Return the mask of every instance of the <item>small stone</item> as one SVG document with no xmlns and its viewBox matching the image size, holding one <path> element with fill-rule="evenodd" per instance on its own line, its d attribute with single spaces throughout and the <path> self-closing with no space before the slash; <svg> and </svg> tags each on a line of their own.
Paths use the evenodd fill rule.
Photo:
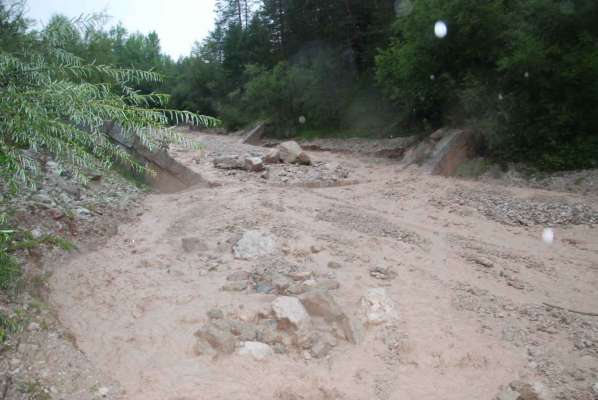
<svg viewBox="0 0 598 400">
<path fill-rule="evenodd" d="M 205 341 L 215 350 L 222 353 L 227 354 L 231 354 L 234 352 L 236 345 L 236 340 L 234 336 L 229 332 L 225 330 L 212 326 L 208 325 L 203 327 L 195 333 L 195 336 Z"/>
<path fill-rule="evenodd" d="M 271 283 L 274 288 L 279 293 L 284 293 L 289 286 L 293 283 L 291 279 L 281 274 L 276 273 L 272 275 Z"/>
<path fill-rule="evenodd" d="M 329 269 L 338 269 L 342 268 L 342 265 L 340 263 L 333 261 L 329 261 L 327 265 Z"/>
<path fill-rule="evenodd" d="M 244 342 L 239 350 L 239 354 L 243 356 L 246 355 L 252 356 L 255 360 L 260 361 L 274 355 L 273 349 L 268 345 L 264 343 L 248 341 Z"/>
<path fill-rule="evenodd" d="M 320 246 L 316 245 L 312 245 L 310 248 L 310 251 L 314 254 L 320 253 L 324 249 Z"/>
<path fill-rule="evenodd" d="M 395 271 L 394 271 L 389 267 L 387 268 L 375 267 L 369 270 L 370 276 L 371 276 L 377 279 L 384 280 L 390 280 L 396 278 L 397 275 Z"/>
<path fill-rule="evenodd" d="M 280 296 L 273 301 L 272 308 L 278 320 L 287 320 L 298 329 L 306 326 L 309 322 L 309 316 L 306 310 L 300 301 L 296 297 Z"/>
<path fill-rule="evenodd" d="M 487 268 L 492 268 L 494 267 L 494 263 L 490 260 L 486 258 L 480 257 L 474 257 L 469 260 L 480 265 Z"/>
<path fill-rule="evenodd" d="M 509 387 L 506 387 L 499 392 L 495 399 L 496 400 L 518 400 L 519 398 L 519 393 L 513 390 Z"/>
<path fill-rule="evenodd" d="M 231 282 L 224 285 L 222 288 L 223 291 L 241 291 L 245 290 L 248 286 L 248 282 L 246 281 L 234 281 L 236 282 Z"/>
<path fill-rule="evenodd" d="M 592 386 L 591 388 L 594 395 L 597 396 L 598 396 L 598 382 L 595 382 Z"/>
<path fill-rule="evenodd" d="M 304 281 L 308 279 L 314 274 L 310 271 L 296 271 L 294 272 L 290 272 L 286 275 L 288 276 L 295 281 Z"/>
<path fill-rule="evenodd" d="M 210 309 L 207 313 L 208 318 L 211 320 L 220 320 L 224 318 L 224 314 L 222 310 L 218 309 Z"/>
<path fill-rule="evenodd" d="M 255 288 L 256 292 L 262 294 L 270 294 L 274 292 L 274 288 L 270 285 L 266 283 L 258 283 Z"/>
<path fill-rule="evenodd" d="M 105 387 L 100 387 L 98 390 L 98 394 L 102 397 L 107 397 L 107 396 L 109 393 L 109 388 Z"/>
<path fill-rule="evenodd" d="M 86 208 L 82 207 L 79 207 L 74 210 L 74 211 L 76 215 L 77 215 L 79 219 L 86 220 L 90 219 L 92 216 L 92 215 L 91 211 Z"/>
<path fill-rule="evenodd" d="M 31 332 L 35 331 L 39 331 L 41 329 L 40 325 L 36 322 L 32 322 L 28 325 L 27 330 Z"/>
</svg>

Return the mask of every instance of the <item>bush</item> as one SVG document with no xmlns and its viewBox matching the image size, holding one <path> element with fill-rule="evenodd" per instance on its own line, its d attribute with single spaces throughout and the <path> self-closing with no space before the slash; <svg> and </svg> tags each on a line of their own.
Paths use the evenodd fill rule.
<svg viewBox="0 0 598 400">
<path fill-rule="evenodd" d="M 584 168 L 597 166 L 598 142 L 598 116 L 594 110 L 598 101 L 598 49 L 595 44 L 598 39 L 598 4 L 593 0 L 573 0 L 569 1 L 543 0 L 492 1 L 458 0 L 448 2 L 440 0 L 422 0 L 414 3 L 413 14 L 397 19 L 394 43 L 377 57 L 377 80 L 397 106 L 405 122 L 412 123 L 432 122 L 432 126 L 467 123 L 478 129 L 490 154 L 499 159 L 531 162 L 544 169 Z M 445 20 L 448 26 L 448 36 L 441 40 L 433 35 L 433 25 L 438 20 Z"/>
</svg>

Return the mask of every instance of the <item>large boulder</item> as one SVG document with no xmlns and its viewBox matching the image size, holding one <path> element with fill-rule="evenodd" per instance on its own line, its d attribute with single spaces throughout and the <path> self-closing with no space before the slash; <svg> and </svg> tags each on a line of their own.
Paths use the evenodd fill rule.
<svg viewBox="0 0 598 400">
<path fill-rule="evenodd" d="M 305 153 L 301 147 L 297 142 L 293 141 L 286 141 L 288 142 L 281 143 L 278 148 L 279 150 L 279 156 L 282 161 L 286 163 L 298 163 L 307 165 L 311 164 L 311 160 L 309 156 Z"/>
<path fill-rule="evenodd" d="M 262 159 L 258 157 L 245 157 L 244 162 L 244 169 L 250 172 L 260 172 L 265 170 L 265 168 L 264 163 Z"/>
<path fill-rule="evenodd" d="M 264 158 L 264 162 L 267 164 L 276 164 L 281 162 L 280 155 L 280 149 L 278 148 L 272 148 L 267 154 Z"/>
</svg>

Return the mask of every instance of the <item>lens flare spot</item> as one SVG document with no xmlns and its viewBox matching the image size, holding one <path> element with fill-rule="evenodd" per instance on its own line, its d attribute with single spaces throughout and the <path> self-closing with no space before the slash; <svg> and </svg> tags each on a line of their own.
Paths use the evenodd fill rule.
<svg viewBox="0 0 598 400">
<path fill-rule="evenodd" d="M 304 124 L 306 123 L 306 117 L 304 116 L 300 116 L 298 119 L 299 123 L 303 125 Z"/>
<path fill-rule="evenodd" d="M 543 230 L 542 237 L 543 241 L 548 244 L 551 244 L 554 240 L 554 232 L 552 228 L 546 228 Z"/>
</svg>

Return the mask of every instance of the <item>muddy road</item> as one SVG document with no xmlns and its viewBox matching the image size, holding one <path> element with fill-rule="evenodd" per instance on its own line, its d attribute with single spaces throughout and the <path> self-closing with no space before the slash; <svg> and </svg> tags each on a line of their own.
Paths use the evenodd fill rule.
<svg viewBox="0 0 598 400">
<path fill-rule="evenodd" d="M 274 165 L 267 174 L 217 170 L 210 161 L 214 155 L 248 152 L 263 154 L 266 149 L 236 144 L 236 138 L 197 135 L 206 146 L 203 156 L 179 149 L 171 153 L 212 183 L 211 187 L 193 187 L 176 193 L 148 195 L 135 222 L 119 226 L 117 235 L 96 251 L 80 255 L 56 270 L 51 281 L 51 301 L 82 352 L 98 369 L 119 383 L 122 389 L 107 396 L 129 400 L 254 399 L 415 399 L 422 400 L 493 399 L 507 384 L 518 379 L 541 388 L 549 398 L 591 398 L 591 386 L 598 381 L 598 317 L 567 311 L 598 312 L 598 230 L 590 226 L 596 215 L 596 197 L 520 188 L 512 188 L 428 176 L 390 160 L 326 152 L 311 153 L 316 166 Z M 280 296 L 301 297 L 315 288 L 328 293 L 345 318 L 359 325 L 360 338 L 353 341 L 323 318 L 314 317 L 302 328 L 282 323 L 271 306 Z M 368 321 L 364 295 L 380 287 L 393 310 L 380 322 Z M 254 257 L 238 258 L 232 249 L 247 231 L 257 231 L 269 240 Z M 244 353 L 245 342 L 262 342 L 268 345 L 263 357 Z M 552 225 L 556 239 L 549 244 L 542 241 L 542 230 Z M 206 329 L 219 329 L 220 337 L 206 343 Z"/>
</svg>

